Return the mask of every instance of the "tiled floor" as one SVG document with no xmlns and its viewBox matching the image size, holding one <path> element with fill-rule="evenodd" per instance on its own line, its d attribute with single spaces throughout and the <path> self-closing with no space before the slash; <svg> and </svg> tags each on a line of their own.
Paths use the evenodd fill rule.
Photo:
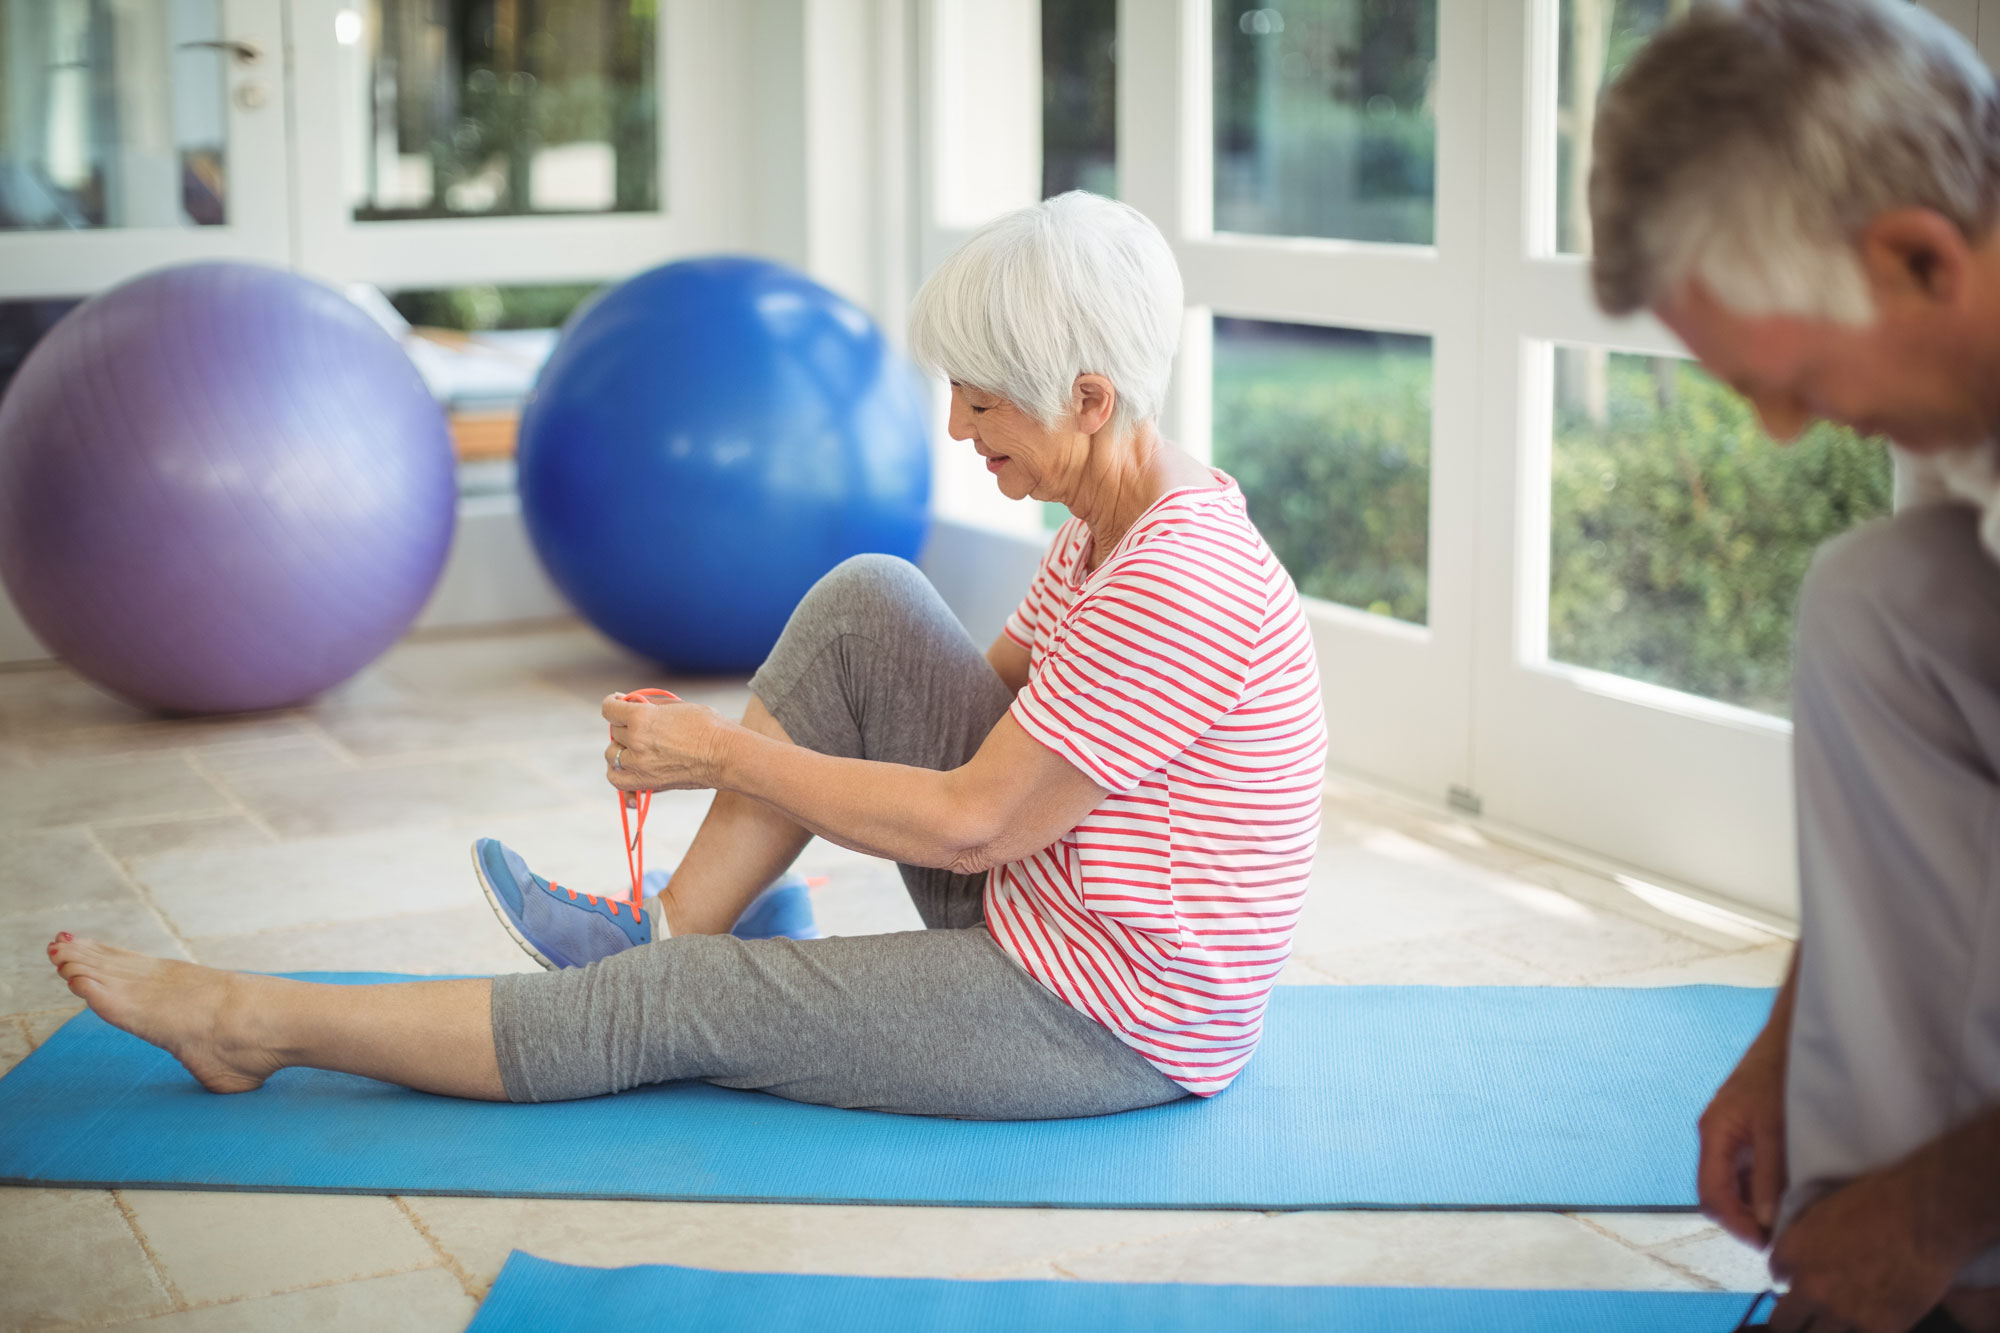
<svg viewBox="0 0 2000 1333">
<path fill-rule="evenodd" d="M 413 641 L 313 709 L 241 720 L 162 722 L 131 710 L 57 668 L 0 673 L 0 1068 L 11 1067 L 78 1007 L 46 965 L 42 944 L 60 927 L 212 964 L 258 969 L 505 970 L 529 966 L 482 905 L 464 860 L 471 835 L 498 834 L 573 882 L 616 886 L 624 872 L 613 801 L 601 780 L 601 697 L 649 681 L 651 673 L 586 630 L 560 627 Z M 663 1260 L 705 1266 L 862 1274 L 1252 1282 L 1747 1289 L 1764 1283 L 1760 1259 L 1689 1215 L 1125 1212 L 669 1204 L 0 1189 L 0 1327 L 457 1329 L 463 1326 L 511 1248 L 594 1265 Z M 1774 984 L 1786 952 L 1778 938 L 1715 913 L 1668 911 L 1616 883 L 1488 840 L 1467 825 L 1347 790 L 1330 796 L 1323 848 L 1289 983 Z M 828 930 L 856 934 L 916 925 L 890 866 L 815 843 L 803 868 L 829 877 L 816 902 Z M 699 793 L 658 798 L 647 843 L 659 863 L 678 857 L 707 803 Z M 746 696 L 738 682 L 672 682 L 678 691 L 734 712 Z"/>
</svg>

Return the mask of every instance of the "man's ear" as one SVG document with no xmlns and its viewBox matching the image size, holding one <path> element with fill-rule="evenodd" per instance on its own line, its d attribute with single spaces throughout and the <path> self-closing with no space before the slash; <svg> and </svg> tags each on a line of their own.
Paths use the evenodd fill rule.
<svg viewBox="0 0 2000 1333">
<path fill-rule="evenodd" d="M 1115 411 L 1117 396 L 1115 388 L 1106 377 L 1095 374 L 1085 374 L 1077 377 L 1073 385 L 1072 404 L 1078 430 L 1085 435 L 1095 435 L 1109 423 Z"/>
<path fill-rule="evenodd" d="M 1970 244 L 1955 225 L 1934 210 L 1913 207 L 1888 210 L 1872 220 L 1862 234 L 1860 252 L 1871 290 L 1884 304 L 1911 300 L 1955 306 L 1966 294 L 1971 277 L 1972 259 Z"/>
</svg>

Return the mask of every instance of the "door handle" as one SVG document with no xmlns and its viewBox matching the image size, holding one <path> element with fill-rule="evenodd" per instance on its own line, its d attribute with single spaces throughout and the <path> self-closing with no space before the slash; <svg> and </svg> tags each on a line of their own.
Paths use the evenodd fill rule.
<svg viewBox="0 0 2000 1333">
<path fill-rule="evenodd" d="M 204 40 L 178 43 L 177 49 L 209 49 L 225 51 L 233 55 L 239 64 L 250 66 L 257 64 L 262 58 L 262 50 L 253 43 L 244 41 L 222 40 Z"/>
</svg>

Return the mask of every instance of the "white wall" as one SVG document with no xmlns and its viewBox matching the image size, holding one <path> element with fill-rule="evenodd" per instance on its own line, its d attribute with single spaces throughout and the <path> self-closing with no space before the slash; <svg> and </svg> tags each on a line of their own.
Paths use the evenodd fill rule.
<svg viewBox="0 0 2000 1333">
<path fill-rule="evenodd" d="M 1021 601 L 1046 549 L 1048 537 L 1034 538 L 939 519 L 918 563 L 975 640 L 984 646 L 1000 634 L 1006 618 Z"/>
</svg>

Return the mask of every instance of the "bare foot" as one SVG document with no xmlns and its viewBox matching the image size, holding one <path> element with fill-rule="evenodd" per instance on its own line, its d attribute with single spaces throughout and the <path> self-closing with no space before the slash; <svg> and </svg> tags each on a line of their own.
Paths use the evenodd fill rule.
<svg viewBox="0 0 2000 1333">
<path fill-rule="evenodd" d="M 256 1036 L 258 1008 L 250 992 L 259 978 L 139 954 L 65 932 L 48 946 L 49 957 L 73 993 L 84 1000 L 101 1019 L 173 1054 L 206 1089 L 217 1094 L 254 1090 L 283 1064 Z"/>
</svg>

